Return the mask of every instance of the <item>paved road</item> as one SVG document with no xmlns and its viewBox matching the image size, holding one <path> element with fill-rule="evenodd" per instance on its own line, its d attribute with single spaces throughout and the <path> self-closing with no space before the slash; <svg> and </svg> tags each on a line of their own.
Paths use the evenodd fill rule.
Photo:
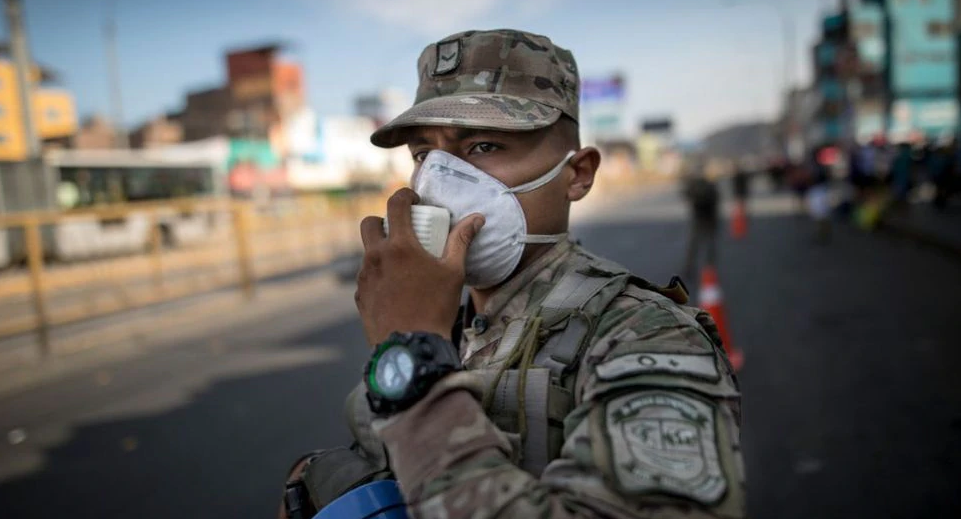
<svg viewBox="0 0 961 519">
<path fill-rule="evenodd" d="M 948 256 L 882 235 L 869 235 L 839 226 L 831 246 L 816 246 L 808 222 L 791 214 L 791 200 L 769 196 L 757 201 L 747 240 L 721 242 L 720 271 L 734 339 L 745 352 L 743 441 L 747 460 L 751 517 L 961 517 L 961 391 L 956 371 L 961 364 L 957 322 L 961 298 L 961 265 Z M 342 418 L 342 398 L 357 380 L 366 352 L 350 296 L 352 288 L 305 279 L 321 288 L 290 311 L 265 315 L 216 334 L 178 341 L 141 356 L 83 371 L 0 400 L 0 432 L 22 428 L 25 438 L 15 430 L 0 447 L 0 509 L 3 517 L 214 517 L 269 517 L 274 512 L 281 478 L 291 457 L 302 451 L 347 440 Z M 665 281 L 677 270 L 684 251 L 683 211 L 671 195 L 600 207 L 577 229 L 583 243 L 655 281 Z"/>
</svg>

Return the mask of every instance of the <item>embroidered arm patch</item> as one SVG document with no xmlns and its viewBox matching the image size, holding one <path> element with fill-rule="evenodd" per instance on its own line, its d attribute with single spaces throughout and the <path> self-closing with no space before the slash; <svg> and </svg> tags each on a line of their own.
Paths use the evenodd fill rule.
<svg viewBox="0 0 961 519">
<path fill-rule="evenodd" d="M 636 495 L 652 493 L 662 493 L 688 498 L 704 504 L 715 504 L 724 496 L 728 483 L 720 463 L 717 443 L 715 410 L 712 405 L 678 392 L 652 390 L 636 392 L 615 398 L 608 402 L 605 411 L 605 427 L 611 458 L 609 467 L 610 475 L 624 493 Z"/>
</svg>

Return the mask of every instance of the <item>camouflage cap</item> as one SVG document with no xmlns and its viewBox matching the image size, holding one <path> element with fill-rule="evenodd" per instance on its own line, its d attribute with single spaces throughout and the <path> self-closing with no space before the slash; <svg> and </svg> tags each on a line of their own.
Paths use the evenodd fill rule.
<svg viewBox="0 0 961 519">
<path fill-rule="evenodd" d="M 552 125 L 564 114 L 578 121 L 579 84 L 577 67 L 572 52 L 555 45 L 547 37 L 515 30 L 463 31 L 426 47 L 418 61 L 419 84 L 414 106 L 372 134 L 371 141 L 376 146 L 388 148 L 406 144 L 406 131 L 417 126 L 447 126 L 508 131 L 530 131 Z"/>
</svg>

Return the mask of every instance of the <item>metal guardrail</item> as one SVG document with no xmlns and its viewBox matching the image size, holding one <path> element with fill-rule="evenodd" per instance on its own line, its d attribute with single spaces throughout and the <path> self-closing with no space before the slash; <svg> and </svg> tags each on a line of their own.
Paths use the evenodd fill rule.
<svg viewBox="0 0 961 519">
<path fill-rule="evenodd" d="M 25 246 L 25 266 L 0 270 L 0 338 L 35 332 L 42 358 L 50 354 L 49 328 L 225 287 L 239 287 L 244 297 L 254 298 L 258 279 L 318 265 L 360 249 L 358 225 L 364 215 L 384 212 L 386 193 L 366 193 L 340 197 L 316 196 L 288 200 L 266 206 L 229 199 L 187 199 L 111 205 L 71 212 L 43 211 L 0 215 L 0 230 L 19 231 Z M 50 249 L 58 237 L 51 230 L 68 228 L 70 223 L 85 219 L 124 221 L 135 215 L 149 217 L 143 252 L 74 262 L 58 262 Z M 206 214 L 211 225 L 208 233 L 188 244 L 173 247 L 164 236 L 169 214 Z"/>
</svg>

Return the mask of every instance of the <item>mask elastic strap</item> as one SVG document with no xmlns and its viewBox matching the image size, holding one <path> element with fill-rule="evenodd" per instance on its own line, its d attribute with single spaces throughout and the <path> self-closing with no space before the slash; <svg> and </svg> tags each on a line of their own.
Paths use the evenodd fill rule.
<svg viewBox="0 0 961 519">
<path fill-rule="evenodd" d="M 530 182 L 506 190 L 505 193 L 523 193 L 535 190 L 552 181 L 558 176 L 570 159 L 572 157 L 576 154 L 576 151 L 570 150 L 563 160 L 559 163 L 553 169 L 542 176 Z"/>
<path fill-rule="evenodd" d="M 549 235 L 525 235 L 519 239 L 520 242 L 528 244 L 546 244 L 559 242 L 565 239 L 568 235 L 568 233 L 559 233 L 561 234 Z"/>
</svg>

